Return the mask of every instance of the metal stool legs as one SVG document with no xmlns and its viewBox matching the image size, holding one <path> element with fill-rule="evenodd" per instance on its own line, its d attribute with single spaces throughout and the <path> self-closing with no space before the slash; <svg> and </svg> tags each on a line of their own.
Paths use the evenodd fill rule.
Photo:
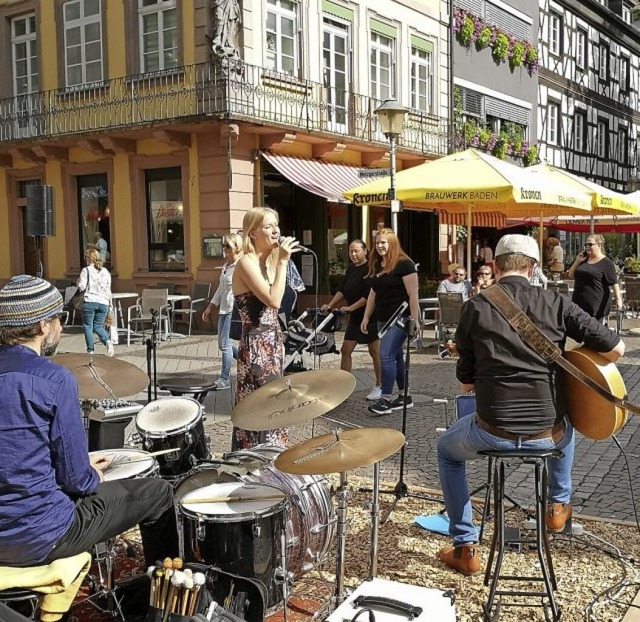
<svg viewBox="0 0 640 622">
<path fill-rule="evenodd" d="M 540 598 L 540 605 L 526 605 L 543 607 L 545 619 L 554 622 L 560 620 L 560 611 L 555 601 L 554 595 L 557 585 L 546 528 L 547 482 L 546 456 L 516 456 L 502 457 L 496 452 L 491 456 L 495 458 L 494 467 L 494 533 L 484 578 L 484 586 L 490 586 L 487 602 L 483 607 L 485 619 L 491 621 L 498 620 L 502 598 L 495 598 L 505 596 L 519 598 Z M 505 462 L 509 459 L 521 459 L 524 463 L 533 465 L 535 470 L 535 511 L 536 531 L 535 538 L 507 538 L 505 531 Z M 540 566 L 541 576 L 524 576 L 502 575 L 501 571 L 506 545 L 515 545 L 535 546 Z M 528 591 L 513 589 L 499 589 L 498 584 L 502 580 L 512 582 L 540 582 L 544 584 L 544 590 Z M 517 603 L 503 603 L 507 605 L 526 604 L 521 601 Z"/>
</svg>

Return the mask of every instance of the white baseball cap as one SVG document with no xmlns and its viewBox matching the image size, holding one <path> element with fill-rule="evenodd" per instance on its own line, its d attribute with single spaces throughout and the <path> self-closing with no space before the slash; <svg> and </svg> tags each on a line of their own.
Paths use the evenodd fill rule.
<svg viewBox="0 0 640 622">
<path fill-rule="evenodd" d="M 536 262 L 540 262 L 539 246 L 532 237 L 520 234 L 509 234 L 502 237 L 497 244 L 495 252 L 495 257 L 511 254 L 517 254 L 525 256 L 535 260 Z"/>
</svg>

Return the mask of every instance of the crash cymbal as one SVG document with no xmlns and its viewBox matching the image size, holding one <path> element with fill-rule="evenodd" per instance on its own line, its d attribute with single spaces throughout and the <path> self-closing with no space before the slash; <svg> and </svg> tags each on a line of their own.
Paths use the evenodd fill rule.
<svg viewBox="0 0 640 622">
<path fill-rule="evenodd" d="M 378 462 L 388 457 L 400 449 L 404 443 L 405 437 L 400 431 L 387 428 L 361 428 L 334 432 L 304 441 L 282 452 L 276 459 L 274 465 L 282 472 L 301 475 L 315 475 L 331 473 L 339 473 Z"/>
<path fill-rule="evenodd" d="M 147 387 L 149 380 L 145 372 L 134 365 L 125 361 L 100 355 L 95 355 L 72 353 L 65 353 L 54 356 L 53 361 L 71 370 L 77 382 L 80 399 L 106 399 L 127 397 L 143 391 Z M 112 393 L 105 389 L 103 382 L 110 389 Z"/>
<path fill-rule="evenodd" d="M 307 422 L 328 412 L 341 403 L 353 392 L 356 382 L 355 378 L 350 372 L 334 369 L 324 369 L 303 372 L 277 379 L 261 387 L 239 401 L 233 410 L 231 416 L 234 425 L 240 428 L 253 431 L 263 431 Z"/>
</svg>

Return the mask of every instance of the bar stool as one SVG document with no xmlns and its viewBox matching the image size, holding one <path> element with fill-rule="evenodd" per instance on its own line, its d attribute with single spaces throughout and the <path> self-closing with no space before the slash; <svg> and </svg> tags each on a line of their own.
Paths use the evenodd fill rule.
<svg viewBox="0 0 640 622">
<path fill-rule="evenodd" d="M 179 377 L 162 379 L 158 383 L 158 388 L 162 390 L 166 390 L 170 392 L 172 396 L 177 396 L 190 395 L 201 404 L 203 404 L 208 392 L 216 389 L 216 382 L 203 377 L 193 376 L 177 376 Z"/>
<path fill-rule="evenodd" d="M 36 615 L 40 599 L 42 595 L 32 590 L 20 588 L 12 588 L 0 591 L 0 603 L 4 604 L 10 609 L 31 620 L 36 620 Z M 4 618 L 0 614 L 0 620 Z"/>
<path fill-rule="evenodd" d="M 508 596 L 540 598 L 541 604 L 529 605 L 543 608 L 546 620 L 557 622 L 560 618 L 561 612 L 555 601 L 554 595 L 557 585 L 547 533 L 546 522 L 547 488 L 547 458 L 562 458 L 562 452 L 557 449 L 535 450 L 516 449 L 508 451 L 491 450 L 478 452 L 494 460 L 494 532 L 483 584 L 490 587 L 489 595 L 483 609 L 486 620 L 493 621 L 498 619 L 501 605 L 523 606 L 523 602 L 511 603 L 502 603 L 501 597 L 496 604 L 496 597 Z M 534 466 L 535 474 L 535 513 L 536 531 L 535 538 L 511 537 L 507 538 L 505 534 L 505 464 L 511 461 L 520 461 Z M 506 545 L 535 545 L 540 565 L 541 576 L 525 576 L 500 575 Z M 499 580 L 544 583 L 544 590 L 530 591 L 498 589 Z"/>
</svg>

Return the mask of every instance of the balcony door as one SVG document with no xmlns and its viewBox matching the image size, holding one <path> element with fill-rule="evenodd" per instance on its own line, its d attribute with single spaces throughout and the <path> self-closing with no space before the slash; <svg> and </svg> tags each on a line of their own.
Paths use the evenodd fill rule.
<svg viewBox="0 0 640 622">
<path fill-rule="evenodd" d="M 323 77 L 327 101 L 326 117 L 328 130 L 343 133 L 347 133 L 348 115 L 348 97 L 347 86 L 349 82 L 350 53 L 349 36 L 349 24 L 325 18 L 323 30 Z"/>
</svg>

